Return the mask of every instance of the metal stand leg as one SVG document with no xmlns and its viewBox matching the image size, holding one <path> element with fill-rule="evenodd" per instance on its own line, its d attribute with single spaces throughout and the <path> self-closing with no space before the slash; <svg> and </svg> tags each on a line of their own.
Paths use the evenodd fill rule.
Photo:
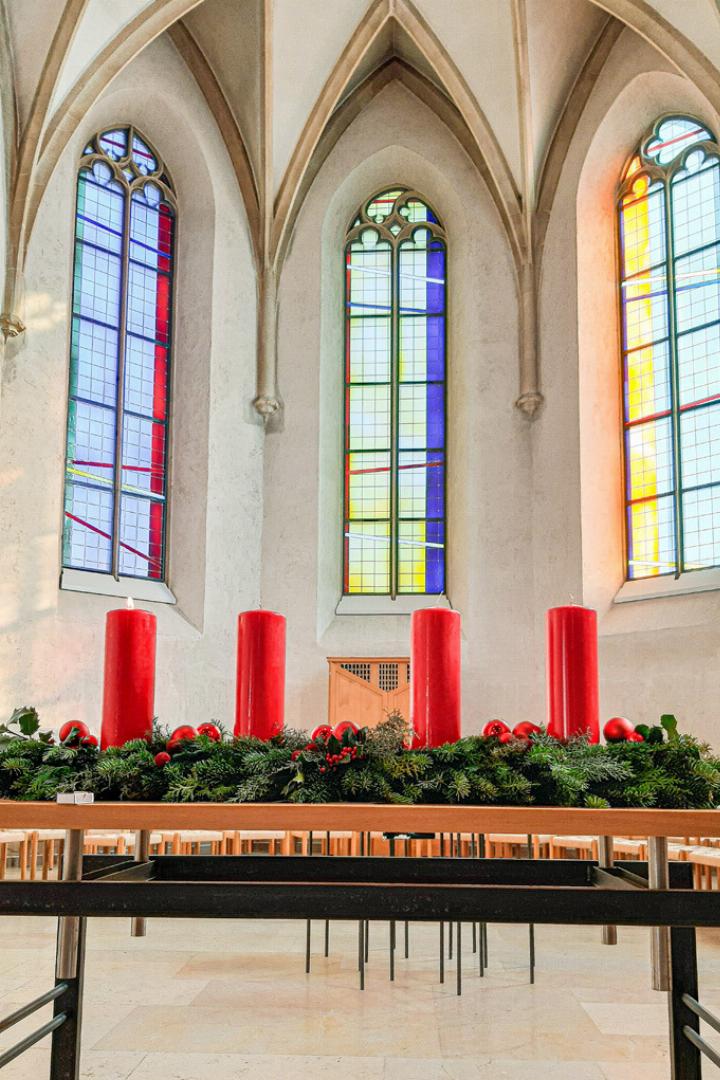
<svg viewBox="0 0 720 1080">
<path fill-rule="evenodd" d="M 306 919 L 306 948 L 305 971 L 306 975 L 310 973 L 311 959 L 311 919 Z M 307 852 L 308 856 L 312 856 L 313 838 L 313 832 L 308 832 L 308 841 Z"/>
<path fill-rule="evenodd" d="M 74 917 L 59 917 L 56 960 L 56 984 L 62 982 L 67 984 L 67 990 L 55 1000 L 53 1013 L 56 1017 L 64 1013 L 68 1019 L 52 1033 L 50 1080 L 79 1080 L 82 1008 L 86 927 L 86 918 Z M 66 833 L 62 874 L 62 880 L 72 881 L 81 880 L 84 839 L 84 830 L 70 830 Z"/>
<path fill-rule="evenodd" d="M 687 1028 L 699 1035 L 700 1021 L 696 1013 L 687 1006 L 683 999 L 685 994 L 698 1001 L 698 985 L 695 928 L 673 927 L 670 931 L 670 953 L 672 972 L 672 990 L 668 1000 L 670 1025 L 671 1080 L 702 1080 L 701 1051 L 684 1033 Z"/>
<path fill-rule="evenodd" d="M 76 977 L 78 943 L 80 919 L 74 916 L 59 917 L 56 965 L 56 980 L 72 979 Z M 70 830 L 66 832 L 62 873 L 62 881 L 79 881 L 82 876 L 82 864 L 84 841 L 84 830 Z"/>
<path fill-rule="evenodd" d="M 487 927 L 487 923 L 479 923 L 479 973 L 481 977 L 484 977 L 486 967 L 488 966 L 488 948 Z M 486 839 L 484 834 L 478 834 L 477 841 L 478 858 L 486 859 Z"/>
<path fill-rule="evenodd" d="M 324 957 L 329 957 L 329 941 L 330 921 L 326 918 L 325 923 Z M 329 831 L 326 831 L 326 855 L 330 856 L 330 850 L 331 836 Z"/>
<path fill-rule="evenodd" d="M 359 980 L 360 990 L 364 991 L 365 987 L 365 962 L 366 948 L 364 939 L 365 935 L 365 921 L 361 919 L 358 923 L 358 952 Z"/>
<path fill-rule="evenodd" d="M 462 992 L 462 958 L 461 941 L 462 925 L 459 921 L 457 924 L 457 951 L 456 974 L 456 991 L 458 996 L 460 996 Z"/>
<path fill-rule="evenodd" d="M 147 862 L 149 858 L 150 831 L 146 830 L 138 830 L 135 835 L 135 860 L 138 862 Z M 141 917 L 133 917 L 131 920 L 131 937 L 145 937 L 147 930 L 147 922 L 145 918 Z"/>
<path fill-rule="evenodd" d="M 396 937 L 396 924 L 394 920 L 390 922 L 389 933 L 389 959 L 390 981 L 394 981 L 395 977 L 395 959 Z M 395 839 L 392 835 L 389 839 L 389 851 L 390 857 L 395 857 Z"/>
<path fill-rule="evenodd" d="M 439 980 L 442 985 L 445 980 L 445 968 L 444 945 L 444 922 L 441 922 L 439 926 L 439 968 L 440 976 Z"/>
<path fill-rule="evenodd" d="M 610 868 L 614 865 L 613 842 L 613 836 L 599 836 L 598 841 L 599 866 L 605 869 Z M 602 936 L 601 940 L 604 945 L 616 945 L 618 940 L 617 933 L 617 927 L 612 925 L 604 925 L 602 928 Z"/>
<path fill-rule="evenodd" d="M 67 990 L 54 1001 L 53 1017 L 65 1014 L 66 1020 L 52 1035 L 50 1071 L 50 1080 L 79 1080 L 80 1074 L 81 1039 L 85 954 L 86 932 L 86 918 L 80 918 L 77 940 L 76 967 L 75 977 L 55 981 L 67 983 Z"/>
<path fill-rule="evenodd" d="M 668 927 L 651 927 L 652 988 L 661 991 L 668 991 L 671 985 L 670 966 L 670 932 Z M 669 889 L 668 841 L 666 837 L 650 837 L 648 841 L 649 889 Z"/>
<path fill-rule="evenodd" d="M 409 921 L 405 919 L 404 928 L 404 958 L 409 960 Z M 404 853 L 405 857 L 408 857 L 410 853 L 410 847 L 409 849 L 410 842 L 409 838 L 405 838 L 404 845 Z"/>
<path fill-rule="evenodd" d="M 306 946 L 305 969 L 306 974 L 310 974 L 311 958 L 311 919 L 306 919 Z"/>
<path fill-rule="evenodd" d="M 529 924 L 529 980 L 531 985 L 534 985 L 535 979 L 535 928 L 534 924 Z M 532 835 L 528 834 L 527 838 L 528 846 L 528 858 L 534 859 L 534 848 Z"/>
</svg>

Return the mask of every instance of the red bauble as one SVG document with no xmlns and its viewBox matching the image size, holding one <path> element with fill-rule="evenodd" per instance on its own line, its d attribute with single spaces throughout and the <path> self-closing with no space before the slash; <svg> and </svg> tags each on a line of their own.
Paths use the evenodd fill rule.
<svg viewBox="0 0 720 1080">
<path fill-rule="evenodd" d="M 222 740 L 222 735 L 218 727 L 212 723 L 202 723 L 197 729 L 197 735 L 203 735 L 212 740 L 218 742 Z"/>
<path fill-rule="evenodd" d="M 497 735 L 498 742 L 502 744 L 506 744 L 514 741 L 515 737 L 510 730 L 506 730 L 501 732 Z"/>
<path fill-rule="evenodd" d="M 513 735 L 518 738 L 528 738 L 534 734 L 542 734 L 542 729 L 537 725 L 530 722 L 522 722 L 513 727 Z"/>
<path fill-rule="evenodd" d="M 192 740 L 196 737 L 196 730 L 192 727 L 188 725 L 182 725 L 173 731 L 167 745 L 167 749 L 171 754 L 183 741 Z"/>
<path fill-rule="evenodd" d="M 80 742 L 83 747 L 92 747 L 97 748 L 99 745 L 99 741 L 97 737 L 91 734 L 82 737 Z"/>
<path fill-rule="evenodd" d="M 359 730 L 356 724 L 350 721 L 342 721 L 336 725 L 333 733 L 337 739 L 341 740 L 345 731 L 348 730 L 353 734 L 357 734 Z"/>
<path fill-rule="evenodd" d="M 490 721 L 483 726 L 482 733 L 483 737 L 490 738 L 498 738 L 503 734 L 510 733 L 510 728 L 501 720 L 496 719 Z"/>
<path fill-rule="evenodd" d="M 642 734 L 636 731 L 634 731 L 627 736 L 627 741 L 639 743 L 644 743 L 645 740 Z"/>
<path fill-rule="evenodd" d="M 59 731 L 58 736 L 61 743 L 70 738 L 71 734 L 74 730 L 74 734 L 71 741 L 74 745 L 83 738 L 91 735 L 90 730 L 86 724 L 78 721 L 72 721 L 63 724 Z"/>
<path fill-rule="evenodd" d="M 604 725 L 603 732 L 605 739 L 609 742 L 619 742 L 628 740 L 630 736 L 635 734 L 634 730 L 634 726 L 628 719 L 621 717 L 613 717 Z"/>
<path fill-rule="evenodd" d="M 166 765 L 171 762 L 171 757 L 169 753 L 163 751 L 156 754 L 154 758 L 155 765 L 162 769 Z"/>
<path fill-rule="evenodd" d="M 311 741 L 320 740 L 325 741 L 333 735 L 333 728 L 329 725 L 323 724 L 314 729 L 311 735 Z"/>
</svg>

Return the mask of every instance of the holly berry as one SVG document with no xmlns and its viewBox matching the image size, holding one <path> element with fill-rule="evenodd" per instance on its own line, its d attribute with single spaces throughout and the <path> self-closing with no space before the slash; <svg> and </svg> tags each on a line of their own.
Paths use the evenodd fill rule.
<svg viewBox="0 0 720 1080">
<path fill-rule="evenodd" d="M 327 741 L 333 734 L 333 729 L 330 725 L 325 724 L 317 726 L 312 732 L 311 737 L 312 741 L 320 740 L 321 741 Z"/>
<path fill-rule="evenodd" d="M 518 738 L 524 738 L 529 739 L 533 734 L 542 734 L 542 729 L 537 725 L 530 722 L 520 722 L 513 729 L 513 735 Z"/>
<path fill-rule="evenodd" d="M 154 758 L 154 761 L 157 767 L 163 768 L 171 762 L 171 757 L 169 753 L 163 751 L 156 754 Z"/>
<path fill-rule="evenodd" d="M 486 723 L 482 730 L 483 737 L 490 738 L 498 738 L 505 733 L 510 733 L 510 728 L 501 720 L 495 719 Z"/>
<path fill-rule="evenodd" d="M 611 742 L 620 742 L 628 740 L 631 735 L 635 734 L 633 724 L 625 718 L 621 717 L 612 717 L 604 726 L 603 731 L 606 741 Z"/>
<path fill-rule="evenodd" d="M 77 721 L 71 721 L 62 725 L 59 731 L 58 736 L 61 743 L 68 741 L 68 746 L 77 745 L 80 740 L 91 735 L 90 730 L 85 723 Z"/>
<path fill-rule="evenodd" d="M 502 744 L 507 744 L 515 740 L 515 738 L 512 732 L 508 729 L 504 731 L 501 731 L 497 736 L 498 742 Z"/>
<path fill-rule="evenodd" d="M 173 753 L 180 745 L 183 741 L 194 740 L 196 736 L 196 731 L 192 726 L 186 725 L 181 725 L 173 731 L 167 745 L 167 749 L 169 753 Z"/>
<path fill-rule="evenodd" d="M 88 748 L 96 748 L 99 746 L 99 742 L 96 736 L 90 734 L 81 738 L 80 742 L 81 746 Z"/>
<path fill-rule="evenodd" d="M 197 735 L 203 735 L 212 740 L 218 742 L 222 740 L 222 735 L 218 727 L 213 723 L 207 723 L 200 724 L 197 730 Z"/>
<path fill-rule="evenodd" d="M 627 737 L 627 741 L 631 742 L 640 743 L 645 743 L 645 738 L 640 732 L 634 731 L 629 735 Z"/>
</svg>

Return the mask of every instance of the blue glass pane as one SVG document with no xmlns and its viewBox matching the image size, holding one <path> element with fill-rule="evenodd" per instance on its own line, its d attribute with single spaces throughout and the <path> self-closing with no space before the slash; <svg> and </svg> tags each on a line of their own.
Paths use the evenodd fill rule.
<svg viewBox="0 0 720 1080">
<path fill-rule="evenodd" d="M 688 168 L 674 178 L 672 185 L 674 244 L 676 256 L 716 242 L 720 239 L 720 164 L 716 158 L 705 159 L 703 155 L 693 153 L 688 161 Z M 690 168 L 694 164 L 698 167 L 694 170 Z"/>
<path fill-rule="evenodd" d="M 401 384 L 399 388 L 399 411 L 398 424 L 400 449 L 427 448 L 441 448 L 444 444 L 444 388 L 442 384 Z"/>
<path fill-rule="evenodd" d="M 698 569 L 720 565 L 720 487 L 713 487 L 684 493 L 682 500 L 684 547 L 684 556 L 686 569 Z"/>
<path fill-rule="evenodd" d="M 720 281 L 718 267 L 718 261 L 720 250 L 717 245 L 690 256 L 677 259 L 675 265 L 676 289 L 677 327 L 679 333 L 716 321 L 720 318 Z"/>
<path fill-rule="evenodd" d="M 682 483 L 685 488 L 720 482 L 720 406 L 715 405 L 694 410 L 681 415 L 680 426 L 682 445 Z"/>
<path fill-rule="evenodd" d="M 104 133 L 99 139 L 99 145 L 102 151 L 110 158 L 114 160 L 119 160 L 127 155 L 127 142 L 128 134 L 127 129 L 115 129 Z"/>
<path fill-rule="evenodd" d="M 402 315 L 400 319 L 399 366 L 399 378 L 401 382 L 426 381 L 442 381 L 445 376 L 445 316 L 430 316 Z"/>
</svg>

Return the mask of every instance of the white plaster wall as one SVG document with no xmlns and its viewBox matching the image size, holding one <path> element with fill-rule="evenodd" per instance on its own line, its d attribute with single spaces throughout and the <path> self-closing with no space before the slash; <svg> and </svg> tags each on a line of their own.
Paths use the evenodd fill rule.
<svg viewBox="0 0 720 1080">
<path fill-rule="evenodd" d="M 433 114 L 398 83 L 390 85 L 346 131 L 320 171 L 301 212 L 280 287 L 279 352 L 280 389 L 286 406 L 283 430 L 266 436 L 263 603 L 288 615 L 288 721 L 303 727 L 327 716 L 327 655 L 405 655 L 409 644 L 409 616 L 334 616 L 341 590 L 342 392 L 343 339 L 342 328 L 343 238 L 349 219 L 361 201 L 383 186 L 399 183 L 418 188 L 432 202 L 447 228 L 449 248 L 449 294 L 448 593 L 464 617 L 464 730 L 477 731 L 482 720 L 499 711 L 514 719 L 525 715 L 526 703 L 539 693 L 539 676 L 532 666 L 530 603 L 530 536 L 526 497 L 529 481 L 529 428 L 513 407 L 517 383 L 517 321 L 514 273 L 501 224 L 481 179 L 455 140 Z"/>
<path fill-rule="evenodd" d="M 568 152 L 550 222 L 544 256 L 541 301 L 542 381 L 547 404 L 533 428 L 535 610 L 540 638 L 543 610 L 573 597 L 597 608 L 600 617 L 601 716 L 627 715 L 637 722 L 656 720 L 660 712 L 676 711 L 684 727 L 718 745 L 720 737 L 716 703 L 716 676 L 720 636 L 720 593 L 709 593 L 616 605 L 613 600 L 624 578 L 622 476 L 622 444 L 617 293 L 615 190 L 623 166 L 649 125 L 664 111 L 690 111 L 718 130 L 718 118 L 703 96 L 628 30 L 622 36 L 596 86 Z"/>
<path fill-rule="evenodd" d="M 245 217 L 234 174 L 217 129 L 196 86 L 171 44 L 162 38 L 141 54 L 83 119 L 55 171 L 41 206 L 26 263 L 27 333 L 6 351 L 0 452 L 0 716 L 24 701 L 38 705 L 45 721 L 55 724 L 74 717 L 99 727 L 104 617 L 118 601 L 58 590 L 67 396 L 70 287 L 76 164 L 89 135 L 114 123 L 132 122 L 158 147 L 174 180 L 179 202 L 177 304 L 173 382 L 170 583 L 178 598 L 178 607 L 147 604 L 159 617 L 156 711 L 168 723 L 194 722 L 214 716 L 230 722 L 233 714 L 235 621 L 238 610 L 257 604 L 259 592 L 262 430 L 251 409 L 255 368 L 255 283 Z"/>
</svg>

